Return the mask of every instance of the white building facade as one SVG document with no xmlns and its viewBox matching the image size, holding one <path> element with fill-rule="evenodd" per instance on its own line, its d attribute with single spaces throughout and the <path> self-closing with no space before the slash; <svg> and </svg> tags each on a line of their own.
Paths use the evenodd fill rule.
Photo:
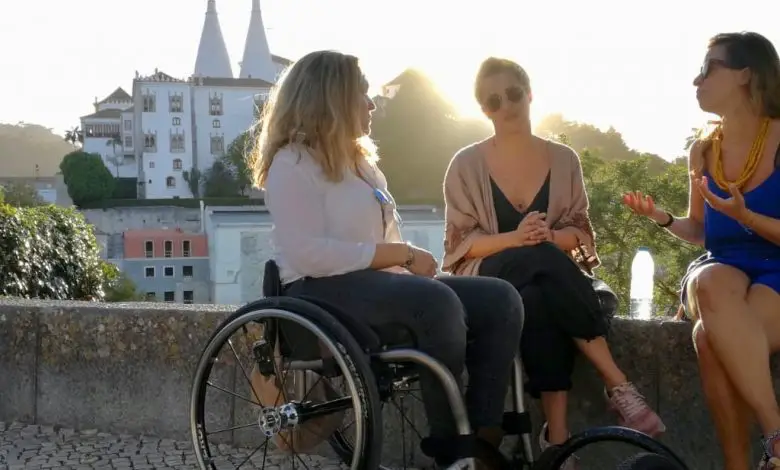
<svg viewBox="0 0 780 470">
<path fill-rule="evenodd" d="M 184 176 L 196 169 L 203 175 L 212 166 L 215 160 L 224 155 L 235 138 L 252 126 L 263 100 L 281 72 L 290 64 L 289 60 L 270 54 L 258 0 L 253 0 L 243 59 L 238 78 L 234 77 L 218 18 L 215 0 L 208 0 L 206 13 L 193 74 L 187 79 L 175 78 L 157 69 L 150 75 L 135 74 L 131 95 L 119 88 L 102 101 L 94 103 L 95 113 L 80 118 L 84 135 L 84 151 L 100 154 L 113 176 L 138 179 L 138 198 L 153 199 L 189 198 L 194 196 Z"/>
</svg>

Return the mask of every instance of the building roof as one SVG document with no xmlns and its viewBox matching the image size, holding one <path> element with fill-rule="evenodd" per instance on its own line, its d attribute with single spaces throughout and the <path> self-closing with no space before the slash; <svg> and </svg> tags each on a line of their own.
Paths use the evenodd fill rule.
<svg viewBox="0 0 780 470">
<path fill-rule="evenodd" d="M 194 70 L 194 76 L 215 77 L 233 77 L 233 73 L 229 56 L 222 32 L 216 8 L 216 0 L 208 0 L 206 13 L 199 45 Z"/>
<path fill-rule="evenodd" d="M 239 74 L 239 78 L 258 78 L 271 82 L 275 80 L 276 74 L 276 67 L 273 61 L 267 39 L 260 6 L 260 0 L 252 0 L 252 8 L 249 25 L 245 41 L 245 46 Z"/>
<path fill-rule="evenodd" d="M 178 79 L 171 76 L 163 72 L 156 68 L 152 75 L 144 76 L 140 75 L 137 71 L 136 74 L 135 81 L 160 82 L 167 82 L 184 83 L 184 80 Z"/>
<path fill-rule="evenodd" d="M 83 116 L 82 115 L 81 119 L 116 119 L 120 118 L 121 114 L 125 110 L 117 109 L 104 109 L 99 111 L 98 111 L 89 115 Z"/>
<path fill-rule="evenodd" d="M 199 86 L 235 87 L 256 88 L 269 88 L 273 86 L 273 83 L 257 78 L 226 78 L 204 77 L 193 77 L 191 81 L 194 85 Z"/>
<path fill-rule="evenodd" d="M 97 103 L 98 104 L 110 103 L 115 102 L 132 102 L 132 96 L 126 92 L 123 88 L 119 87 L 105 98 Z"/>
</svg>

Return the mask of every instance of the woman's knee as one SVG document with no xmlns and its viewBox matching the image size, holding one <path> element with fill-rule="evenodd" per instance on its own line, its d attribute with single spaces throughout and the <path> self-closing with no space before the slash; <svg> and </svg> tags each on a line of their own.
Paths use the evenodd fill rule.
<svg viewBox="0 0 780 470">
<path fill-rule="evenodd" d="M 465 307 L 454 290 L 442 283 L 418 277 L 405 294 L 415 298 L 415 306 L 413 314 L 418 342 L 422 345 L 426 343 L 445 343 L 465 348 L 467 327 Z"/>
<path fill-rule="evenodd" d="M 512 284 L 499 278 L 473 276 L 475 277 L 454 277 L 442 278 L 441 282 L 449 287 L 454 291 L 465 308 L 469 329 L 478 332 L 500 330 L 506 335 L 518 339 L 522 331 L 525 313 L 523 300 L 520 294 Z"/>
<path fill-rule="evenodd" d="M 687 294 L 692 304 L 694 317 L 700 318 L 702 314 L 715 311 L 717 306 L 745 298 L 750 281 L 746 274 L 734 267 L 722 264 L 710 264 L 701 267 L 690 276 L 686 286 Z"/>
</svg>

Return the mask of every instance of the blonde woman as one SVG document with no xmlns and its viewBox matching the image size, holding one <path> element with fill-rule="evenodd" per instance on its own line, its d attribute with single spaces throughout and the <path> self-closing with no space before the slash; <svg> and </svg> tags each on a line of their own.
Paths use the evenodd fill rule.
<svg viewBox="0 0 780 470">
<path fill-rule="evenodd" d="M 722 446 L 726 470 L 747 470 L 750 465 L 750 420 L 754 416 L 763 432 L 761 469 L 780 469 L 780 410 L 771 378 L 769 355 L 780 350 L 780 57 L 771 42 L 759 33 L 721 33 L 711 38 L 700 72 L 693 82 L 700 109 L 721 116 L 721 123 L 710 136 L 696 143 L 691 150 L 689 161 L 691 171 L 689 207 L 687 217 L 677 217 L 655 206 L 651 198 L 638 192 L 624 194 L 624 202 L 636 212 L 649 218 L 683 241 L 704 246 L 708 252 L 692 263 L 683 282 L 682 300 L 688 314 L 695 321 L 694 336 L 703 389 Z"/>
<path fill-rule="evenodd" d="M 292 65 L 274 89 L 262 117 L 263 127 L 253 161 L 254 181 L 266 190 L 265 201 L 274 222 L 273 241 L 285 291 L 289 295 L 305 294 L 319 298 L 374 327 L 399 323 L 413 332 L 419 349 L 444 363 L 458 379 L 467 365 L 470 379 L 466 401 L 470 421 L 481 441 L 496 447 L 500 444 L 504 398 L 508 387 L 511 365 L 522 329 L 523 309 L 521 298 L 511 285 L 498 279 L 449 277 L 436 279 L 437 263 L 429 252 L 402 241 L 395 204 L 383 175 L 375 163 L 378 158 L 368 137 L 374 104 L 367 94 L 368 84 L 355 57 L 335 51 L 311 52 Z M 446 396 L 433 375 L 421 370 L 421 386 L 432 437 L 445 439 L 456 433 Z M 447 455 L 436 456 L 437 463 L 449 464 Z"/>
<path fill-rule="evenodd" d="M 526 317 L 520 348 L 532 396 L 540 397 L 547 422 L 540 437 L 540 447 L 563 443 L 569 436 L 566 411 L 575 355 L 579 351 L 596 367 L 606 386 L 606 398 L 618 415 L 619 423 L 654 436 L 664 431 L 666 427 L 614 361 L 605 338 L 608 324 L 590 275 L 598 263 L 593 230 L 588 216 L 588 201 L 578 156 L 571 148 L 533 135 L 529 117 L 532 94 L 528 75 L 518 63 L 500 58 L 489 58 L 480 66 L 475 83 L 475 97 L 494 126 L 494 136 L 462 149 L 454 156 L 446 175 L 444 185 L 446 224 L 444 270 L 459 275 L 480 275 L 506 279 L 517 288 L 524 300 Z M 571 460 L 565 468 L 574 468 Z"/>
</svg>

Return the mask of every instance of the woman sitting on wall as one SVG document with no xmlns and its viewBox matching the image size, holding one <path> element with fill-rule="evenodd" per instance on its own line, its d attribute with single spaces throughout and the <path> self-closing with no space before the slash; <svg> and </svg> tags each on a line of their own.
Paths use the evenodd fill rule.
<svg viewBox="0 0 780 470">
<path fill-rule="evenodd" d="M 746 470 L 750 461 L 749 422 L 751 415 L 757 419 L 763 433 L 764 456 L 759 469 L 780 468 L 780 412 L 773 387 L 769 364 L 770 353 L 780 350 L 780 59 L 774 45 L 757 33 L 726 33 L 712 37 L 700 73 L 693 81 L 701 110 L 719 115 L 722 120 L 711 134 L 694 145 L 690 153 L 691 185 L 688 216 L 679 218 L 656 207 L 650 197 L 637 192 L 624 195 L 624 201 L 636 212 L 646 216 L 682 240 L 705 247 L 709 252 L 692 263 L 683 281 L 682 299 L 687 313 L 695 322 L 694 337 L 703 388 L 723 450 L 727 470 Z"/>
<path fill-rule="evenodd" d="M 446 216 L 444 270 L 457 274 L 496 277 L 510 281 L 521 294 L 525 303 L 526 320 L 520 347 L 532 396 L 540 397 L 547 422 L 540 437 L 541 448 L 564 442 L 569 434 L 566 417 L 567 397 L 577 348 L 593 363 L 605 382 L 607 399 L 620 416 L 620 424 L 654 435 L 664 431 L 664 425 L 615 363 L 605 340 L 608 323 L 589 275 L 598 264 L 579 158 L 571 148 L 533 135 L 530 128 L 529 111 L 532 94 L 529 79 L 523 68 L 509 60 L 489 58 L 482 65 L 477 75 L 475 93 L 484 113 L 492 121 L 495 134 L 489 138 L 460 150 L 450 164 L 444 182 Z"/>
<path fill-rule="evenodd" d="M 369 87 L 355 57 L 331 51 L 308 53 L 288 70 L 274 90 L 266 108 L 253 166 L 255 183 L 265 188 L 265 201 L 273 220 L 273 242 L 285 292 L 290 295 L 304 295 L 319 298 L 374 327 L 399 324 L 411 330 L 420 350 L 443 362 L 459 380 L 465 364 L 471 377 L 465 402 L 471 423 L 481 441 L 497 448 L 500 443 L 504 401 L 523 322 L 523 301 L 509 282 L 477 277 L 446 277 L 436 280 L 437 262 L 429 252 L 402 241 L 395 203 L 387 188 L 386 179 L 375 163 L 377 159 L 368 136 L 374 104 L 367 94 Z M 435 377 L 425 369 L 420 372 L 424 403 L 433 438 L 447 438 L 457 433 L 447 398 Z M 447 457 L 436 456 L 439 464 L 447 464 Z"/>
</svg>

